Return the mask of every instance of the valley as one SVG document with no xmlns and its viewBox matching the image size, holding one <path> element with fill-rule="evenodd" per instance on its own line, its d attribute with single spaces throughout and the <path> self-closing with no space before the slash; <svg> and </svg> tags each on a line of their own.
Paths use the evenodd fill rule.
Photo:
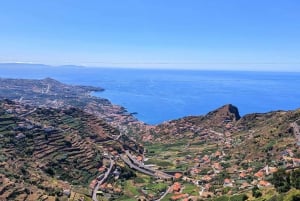
<svg viewBox="0 0 300 201">
<path fill-rule="evenodd" d="M 290 111 L 275 111 L 267 113 L 256 113 L 243 116 L 239 115 L 238 108 L 230 104 L 221 107 L 203 116 L 191 116 L 166 122 L 155 126 L 151 126 L 139 121 L 122 107 L 111 104 L 108 100 L 94 97 L 89 93 L 104 89 L 91 87 L 66 85 L 50 78 L 40 80 L 0 79 L 0 106 L 0 200 L 168 200 L 201 200 L 205 199 L 224 200 L 280 200 L 282 196 L 299 196 L 300 161 L 299 128 L 300 110 Z M 285 179 L 279 184 L 275 178 Z"/>
</svg>

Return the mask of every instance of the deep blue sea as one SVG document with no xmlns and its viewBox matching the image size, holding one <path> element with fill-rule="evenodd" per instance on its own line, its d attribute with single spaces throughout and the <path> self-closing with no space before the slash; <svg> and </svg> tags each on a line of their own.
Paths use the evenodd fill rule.
<svg viewBox="0 0 300 201">
<path fill-rule="evenodd" d="M 69 67 L 39 67 L 30 65 L 26 67 L 15 67 L 5 68 L 0 65 L 0 77 L 5 78 L 34 78 L 41 79 L 47 77 L 51 77 L 65 83 L 72 84 L 99 86 L 105 88 L 105 91 L 100 93 L 94 93 L 94 95 L 109 99 L 112 103 L 122 105 L 130 112 L 137 112 L 137 117 L 144 122 L 151 124 L 156 124 L 167 120 L 174 119 L 189 115 L 202 115 L 227 103 L 231 103 L 238 107 L 241 115 L 257 112 L 266 112 L 279 109 L 286 110 L 295 109 L 300 107 L 300 73 L 264 72 L 215 71 L 168 70 L 147 70 L 125 69 L 93 68 Z"/>
</svg>

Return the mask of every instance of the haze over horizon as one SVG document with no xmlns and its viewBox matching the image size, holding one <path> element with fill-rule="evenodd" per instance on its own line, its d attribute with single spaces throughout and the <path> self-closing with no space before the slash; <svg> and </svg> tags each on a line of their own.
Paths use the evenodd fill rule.
<svg viewBox="0 0 300 201">
<path fill-rule="evenodd" d="M 300 12 L 300 2 L 295 0 L 279 1 L 263 0 L 244 1 L 232 0 L 227 1 L 217 0 L 213 1 L 195 0 L 181 1 L 177 0 L 153 1 L 128 0 L 124 1 L 98 1 L 94 0 L 84 1 L 59 0 L 45 1 L 31 0 L 25 1 L 10 0 L 1 3 L 0 12 L 0 25 L 3 29 L 0 33 L 0 62 L 18 62 L 47 64 L 56 66 L 70 64 L 75 65 L 109 67 L 120 67 L 177 69 L 222 70 L 295 71 L 300 71 Z"/>
</svg>

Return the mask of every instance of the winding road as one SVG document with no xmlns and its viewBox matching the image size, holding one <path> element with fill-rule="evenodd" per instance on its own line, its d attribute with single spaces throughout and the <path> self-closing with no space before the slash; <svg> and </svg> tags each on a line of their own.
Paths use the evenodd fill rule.
<svg viewBox="0 0 300 201">
<path fill-rule="evenodd" d="M 142 163 L 136 160 L 135 157 L 132 156 L 128 150 L 126 150 L 125 152 L 126 156 L 131 160 L 126 159 L 123 155 L 123 157 L 122 160 L 133 168 L 139 171 L 154 177 L 164 179 L 172 179 L 173 177 L 174 176 L 170 175 L 158 170 L 154 170 L 146 166 Z M 124 161 L 124 159 L 123 159 L 124 157 L 125 159 Z M 125 160 L 127 160 L 127 162 L 125 161 Z"/>
<path fill-rule="evenodd" d="M 110 174 L 112 170 L 112 169 L 115 164 L 114 160 L 110 157 L 110 166 L 109 168 L 105 173 L 104 177 L 99 181 L 97 181 L 97 183 L 94 189 L 93 190 L 92 200 L 94 201 L 98 201 L 97 196 L 97 192 L 99 188 L 107 178 Z"/>
<path fill-rule="evenodd" d="M 159 199 L 155 200 L 156 201 L 161 201 L 167 194 L 171 192 L 172 188 L 172 186 L 173 185 L 169 186 L 167 190 Z"/>
<path fill-rule="evenodd" d="M 156 176 L 153 172 L 148 171 L 145 169 L 143 169 L 139 167 L 135 164 L 130 161 L 126 156 L 122 155 L 120 155 L 120 158 L 132 169 L 134 169 L 140 172 L 153 177 L 157 178 L 157 174 Z"/>
</svg>

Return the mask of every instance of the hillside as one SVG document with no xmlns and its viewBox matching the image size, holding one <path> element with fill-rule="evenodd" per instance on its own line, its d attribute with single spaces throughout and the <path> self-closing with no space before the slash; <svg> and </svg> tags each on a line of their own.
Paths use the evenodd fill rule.
<svg viewBox="0 0 300 201">
<path fill-rule="evenodd" d="M 267 113 L 255 113 L 241 117 L 236 106 L 227 104 L 203 116 L 190 116 L 166 122 L 156 126 L 150 126 L 138 121 L 122 107 L 113 105 L 107 100 L 91 96 L 89 92 L 103 89 L 91 87 L 66 85 L 49 78 L 42 80 L 0 79 L 0 96 L 3 100 L 0 103 L 0 200 L 66 200 L 71 197 L 75 200 L 190 200 L 209 199 L 244 200 L 244 198 L 265 200 L 274 199 L 291 194 L 300 194 L 292 188 L 300 188 L 300 146 L 300 110 L 290 111 L 275 111 Z M 293 189 L 289 193 L 285 194 L 289 189 Z"/>
<path fill-rule="evenodd" d="M 158 125 L 150 131 L 150 136 L 145 135 L 143 140 L 151 139 L 158 142 L 163 141 L 168 141 L 177 140 L 181 138 L 186 138 L 201 137 L 204 132 L 213 128 L 217 131 L 224 131 L 224 129 L 229 122 L 235 122 L 240 119 L 239 115 L 238 110 L 235 106 L 230 105 L 226 105 L 216 110 L 211 112 L 204 116 L 190 116 L 175 120 L 172 120 Z"/>
<path fill-rule="evenodd" d="M 300 167 L 300 152 L 299 129 L 300 110 L 292 111 L 277 111 L 261 114 L 250 114 L 240 118 L 237 107 L 230 105 L 226 105 L 203 116 L 192 116 L 170 121 L 159 125 L 150 132 L 142 137 L 147 152 L 146 157 L 149 159 L 147 163 L 155 164 L 166 171 L 173 172 L 180 172 L 185 175 L 194 182 L 199 183 L 203 191 L 203 197 L 221 195 L 228 192 L 231 194 L 246 191 L 257 186 L 271 188 L 273 183 L 271 175 L 279 169 L 296 169 Z M 224 192 L 226 186 L 231 191 Z"/>
<path fill-rule="evenodd" d="M 72 188 L 82 190 L 76 190 L 82 194 L 90 196 L 90 191 L 88 184 L 100 174 L 98 169 L 107 163 L 107 153 L 116 154 L 124 152 L 124 147 L 138 153 L 143 151 L 140 147 L 129 139 L 121 141 L 115 140 L 120 134 L 118 130 L 110 126 L 102 120 L 96 117 L 75 108 L 62 109 L 40 108 L 26 106 L 6 100 L 0 102 L 0 145 L 1 149 L 0 156 L 0 200 L 53 200 L 58 196 L 62 198 L 64 195 L 68 196 Z"/>
<path fill-rule="evenodd" d="M 143 127 L 144 123 L 139 121 L 122 106 L 114 105 L 107 99 L 96 97 L 91 95 L 92 92 L 100 92 L 104 90 L 104 88 L 88 86 L 77 86 L 65 84 L 51 78 L 47 78 L 39 80 L 23 79 L 12 79 L 0 78 L 0 98 L 9 99 L 18 102 L 18 103 L 41 107 L 62 108 L 74 107 L 79 108 L 104 120 L 113 127 L 117 127 L 122 133 L 128 133 L 128 129 L 132 127 L 133 130 L 136 127 Z"/>
<path fill-rule="evenodd" d="M 259 113 L 251 114 L 240 117 L 237 107 L 230 105 L 226 105 L 216 110 L 211 112 L 204 116 L 192 116 L 166 122 L 157 126 L 148 133 L 142 137 L 145 143 L 150 144 L 166 144 L 170 145 L 175 144 L 182 143 L 186 149 L 197 145 L 198 148 L 203 147 L 208 147 L 208 143 L 212 145 L 221 152 L 225 150 L 231 155 L 238 154 L 245 160 L 254 160 L 266 158 L 273 159 L 279 159 L 282 153 L 288 148 L 292 152 L 299 157 L 299 128 L 300 110 L 290 111 L 277 111 L 266 113 Z"/>
</svg>

